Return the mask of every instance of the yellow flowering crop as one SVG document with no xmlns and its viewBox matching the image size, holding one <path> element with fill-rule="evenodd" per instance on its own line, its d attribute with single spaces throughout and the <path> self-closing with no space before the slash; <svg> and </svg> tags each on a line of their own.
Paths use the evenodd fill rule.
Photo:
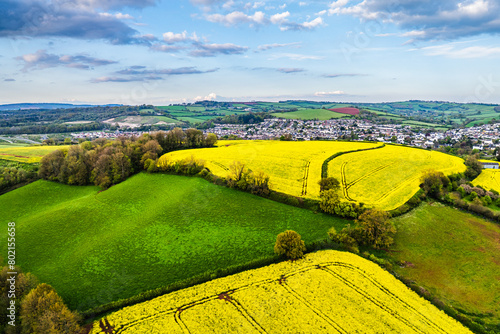
<svg viewBox="0 0 500 334">
<path fill-rule="evenodd" d="M 483 187 L 488 190 L 495 190 L 499 192 L 500 192 L 500 170 L 488 169 L 483 169 L 480 175 L 475 179 L 471 182 L 476 186 L 479 185 Z"/>
<path fill-rule="evenodd" d="M 442 172 L 447 175 L 458 172 L 464 172 L 466 168 L 462 159 L 438 152 L 392 145 L 387 145 L 380 149 L 346 154 L 332 160 L 328 166 L 328 176 L 336 177 L 341 183 L 344 198 L 387 210 L 395 209 L 407 201 L 418 191 L 421 177 L 424 171 L 430 169 Z"/>
<path fill-rule="evenodd" d="M 40 162 L 41 158 L 45 155 L 53 151 L 60 149 L 66 149 L 71 147 L 67 145 L 65 146 L 36 146 L 16 147 L 12 147 L 0 148 L 0 159 L 22 162 L 27 163 L 35 163 Z"/>
<path fill-rule="evenodd" d="M 122 309 L 94 323 L 93 333 L 105 333 L 106 328 L 114 327 L 113 333 L 302 333 L 447 333 L 459 334 L 471 332 L 456 321 L 410 290 L 402 283 L 373 263 L 351 253 L 328 250 L 306 255 L 304 259 L 293 262 L 284 262 L 222 278 L 165 295 L 146 302 Z"/>
<path fill-rule="evenodd" d="M 181 160 L 193 156 L 197 159 L 203 160 L 212 173 L 225 178 L 229 172 L 229 167 L 233 162 L 238 161 L 245 164 L 245 166 L 253 171 L 261 171 L 270 176 L 270 185 L 271 189 L 296 196 L 301 196 L 314 198 L 319 197 L 319 187 L 317 183 L 321 178 L 322 163 L 335 153 L 381 146 L 379 143 L 371 143 L 324 141 L 289 142 L 285 141 L 245 141 L 219 141 L 217 148 L 209 148 L 185 150 L 167 153 L 160 158 L 159 164 Z"/>
</svg>

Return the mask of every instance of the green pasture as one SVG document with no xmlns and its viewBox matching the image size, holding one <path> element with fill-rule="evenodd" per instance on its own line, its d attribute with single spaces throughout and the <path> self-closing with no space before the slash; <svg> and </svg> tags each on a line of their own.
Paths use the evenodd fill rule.
<svg viewBox="0 0 500 334">
<path fill-rule="evenodd" d="M 277 234 L 290 228 L 301 234 L 306 243 L 326 237 L 327 230 L 334 225 L 339 230 L 346 224 L 344 220 L 279 203 L 246 193 L 214 185 L 200 178 L 141 173 L 103 192 L 92 186 L 81 187 L 64 185 L 41 180 L 0 196 L 0 239 L 7 240 L 7 222 L 16 222 L 16 252 L 18 264 L 26 271 L 35 274 L 41 281 L 52 285 L 72 309 L 84 310 L 195 276 L 201 273 L 244 263 L 263 256 L 272 255 Z M 1 254 L 6 254 L 6 243 L 0 243 Z"/>
<path fill-rule="evenodd" d="M 324 109 L 302 109 L 297 111 L 291 112 L 276 113 L 272 113 L 272 115 L 280 118 L 310 120 L 314 119 L 323 120 L 328 120 L 334 118 L 341 118 L 350 116 L 348 115 L 339 113 Z"/>
<path fill-rule="evenodd" d="M 399 261 L 408 263 L 403 267 L 395 266 L 397 272 L 414 281 L 425 289 L 444 302 L 460 310 L 483 317 L 484 322 L 500 324 L 500 225 L 477 217 L 471 214 L 437 203 L 425 204 L 406 214 L 393 220 L 398 231 L 395 240 L 395 246 L 391 256 Z"/>
</svg>

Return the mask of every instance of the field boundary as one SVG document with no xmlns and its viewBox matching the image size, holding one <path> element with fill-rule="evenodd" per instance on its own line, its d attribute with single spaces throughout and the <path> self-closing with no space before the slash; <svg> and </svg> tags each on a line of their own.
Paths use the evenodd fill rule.
<svg viewBox="0 0 500 334">
<path fill-rule="evenodd" d="M 341 152 L 338 152 L 334 154 L 328 158 L 323 162 L 322 167 L 321 177 L 323 178 L 327 178 L 328 176 L 328 163 L 332 160 L 342 155 L 350 153 L 365 151 L 371 150 L 378 149 L 385 147 L 385 143 L 380 146 L 370 148 L 354 150 Z"/>
</svg>

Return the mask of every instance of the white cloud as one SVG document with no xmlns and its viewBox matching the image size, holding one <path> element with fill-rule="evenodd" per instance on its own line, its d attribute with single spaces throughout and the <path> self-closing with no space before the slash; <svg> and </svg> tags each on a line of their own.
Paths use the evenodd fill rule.
<svg viewBox="0 0 500 334">
<path fill-rule="evenodd" d="M 236 55 L 245 53 L 248 49 L 248 47 L 244 47 L 229 43 L 221 44 L 208 44 L 198 43 L 196 45 L 196 49 L 190 52 L 190 55 L 194 57 L 213 57 L 217 55 Z"/>
<path fill-rule="evenodd" d="M 270 19 L 273 24 L 279 24 L 285 22 L 288 16 L 289 18 L 290 14 L 287 10 L 286 12 L 275 14 L 271 16 L 271 19 Z"/>
<path fill-rule="evenodd" d="M 305 22 L 301 25 L 304 27 L 308 29 L 312 29 L 323 24 L 323 19 L 321 17 L 317 17 L 317 18 L 309 22 Z"/>
<path fill-rule="evenodd" d="M 277 43 L 260 45 L 259 44 L 258 49 L 261 51 L 263 51 L 275 48 L 290 47 L 300 48 L 301 44 L 301 42 L 295 42 L 291 43 Z"/>
<path fill-rule="evenodd" d="M 257 24 L 261 25 L 267 23 L 264 12 L 258 11 L 252 15 L 248 15 L 242 12 L 238 11 L 234 11 L 225 15 L 221 14 L 211 14 L 206 16 L 207 20 L 211 22 L 223 24 L 227 26 L 232 26 L 237 25 L 243 23 Z"/>
<path fill-rule="evenodd" d="M 232 8 L 235 4 L 236 3 L 232 0 L 228 0 L 230 1 L 225 2 L 222 7 L 223 9 L 228 10 Z"/>
<path fill-rule="evenodd" d="M 442 45 L 425 47 L 421 49 L 426 55 L 431 56 L 444 56 L 450 58 L 461 58 L 466 59 L 475 58 L 500 57 L 500 47 L 471 46 L 467 47 L 459 48 L 456 47 L 457 44 L 451 43 Z"/>
<path fill-rule="evenodd" d="M 354 16 L 364 20 L 378 20 L 382 22 L 391 23 L 409 32 L 419 32 L 413 39 L 418 40 L 448 40 L 483 34 L 490 34 L 494 35 L 500 33 L 500 21 L 497 16 L 500 11 L 500 0 L 446 0 L 421 2 L 417 1 L 367 0 L 351 4 L 349 0 L 336 0 L 329 5 L 329 14 L 342 14 Z"/>
<path fill-rule="evenodd" d="M 217 98 L 217 94 L 213 93 L 211 93 L 206 96 L 202 97 L 203 96 L 198 96 L 193 99 L 195 101 L 200 101 L 204 100 L 215 101 Z"/>
<path fill-rule="evenodd" d="M 319 60 L 324 59 L 324 57 L 308 55 L 299 54 L 291 53 L 281 53 L 283 54 L 278 54 L 272 55 L 269 59 L 271 60 L 283 58 L 288 58 L 292 60 L 300 60 L 298 61 L 305 60 Z"/>
<path fill-rule="evenodd" d="M 104 12 L 106 13 L 99 13 L 100 16 L 108 18 L 113 18 L 125 20 L 130 20 L 134 19 L 134 17 L 128 14 L 118 13 L 114 14 L 108 13 Z"/>
<path fill-rule="evenodd" d="M 324 25 L 324 23 L 322 17 L 318 17 L 313 20 L 310 21 L 306 21 L 302 23 L 298 23 L 290 22 L 286 21 L 281 24 L 280 29 L 280 30 L 284 31 L 293 30 L 311 30 L 316 28 L 316 27 Z"/>
<path fill-rule="evenodd" d="M 322 91 L 318 92 L 315 92 L 314 95 L 315 96 L 321 97 L 330 96 L 340 95 L 344 95 L 346 93 L 343 91 L 330 91 L 328 92 Z"/>
</svg>

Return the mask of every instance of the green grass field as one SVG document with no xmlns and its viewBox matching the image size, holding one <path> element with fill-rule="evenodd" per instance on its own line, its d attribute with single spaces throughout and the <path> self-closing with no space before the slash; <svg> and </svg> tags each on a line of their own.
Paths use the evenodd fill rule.
<svg viewBox="0 0 500 334">
<path fill-rule="evenodd" d="M 471 313 L 491 314 L 483 319 L 488 323 L 500 324 L 500 226 L 456 209 L 435 203 L 431 205 L 424 204 L 407 214 L 394 219 L 398 232 L 395 239 L 395 252 L 391 253 L 393 257 L 400 261 L 411 263 L 404 268 L 394 266 L 397 272 L 414 281 L 446 303 Z"/>
<path fill-rule="evenodd" d="M 302 109 L 297 111 L 292 112 L 276 113 L 272 113 L 272 115 L 280 118 L 310 120 L 314 119 L 323 120 L 328 120 L 333 118 L 337 118 L 348 117 L 349 115 L 339 113 L 324 109 Z"/>
<path fill-rule="evenodd" d="M 210 270 L 241 264 L 263 256 L 272 255 L 277 234 L 290 228 L 301 234 L 306 243 L 326 237 L 326 231 L 333 226 L 340 229 L 347 223 L 343 220 L 278 203 L 246 193 L 214 185 L 200 178 L 141 173 L 98 194 L 98 188 L 70 186 L 44 181 L 38 181 L 0 196 L 0 240 L 6 240 L 7 222 L 16 222 L 16 254 L 18 263 L 25 271 L 34 273 L 41 281 L 52 285 L 72 309 L 84 310 L 194 276 Z M 0 254 L 6 254 L 6 243 L 1 242 Z"/>
</svg>

